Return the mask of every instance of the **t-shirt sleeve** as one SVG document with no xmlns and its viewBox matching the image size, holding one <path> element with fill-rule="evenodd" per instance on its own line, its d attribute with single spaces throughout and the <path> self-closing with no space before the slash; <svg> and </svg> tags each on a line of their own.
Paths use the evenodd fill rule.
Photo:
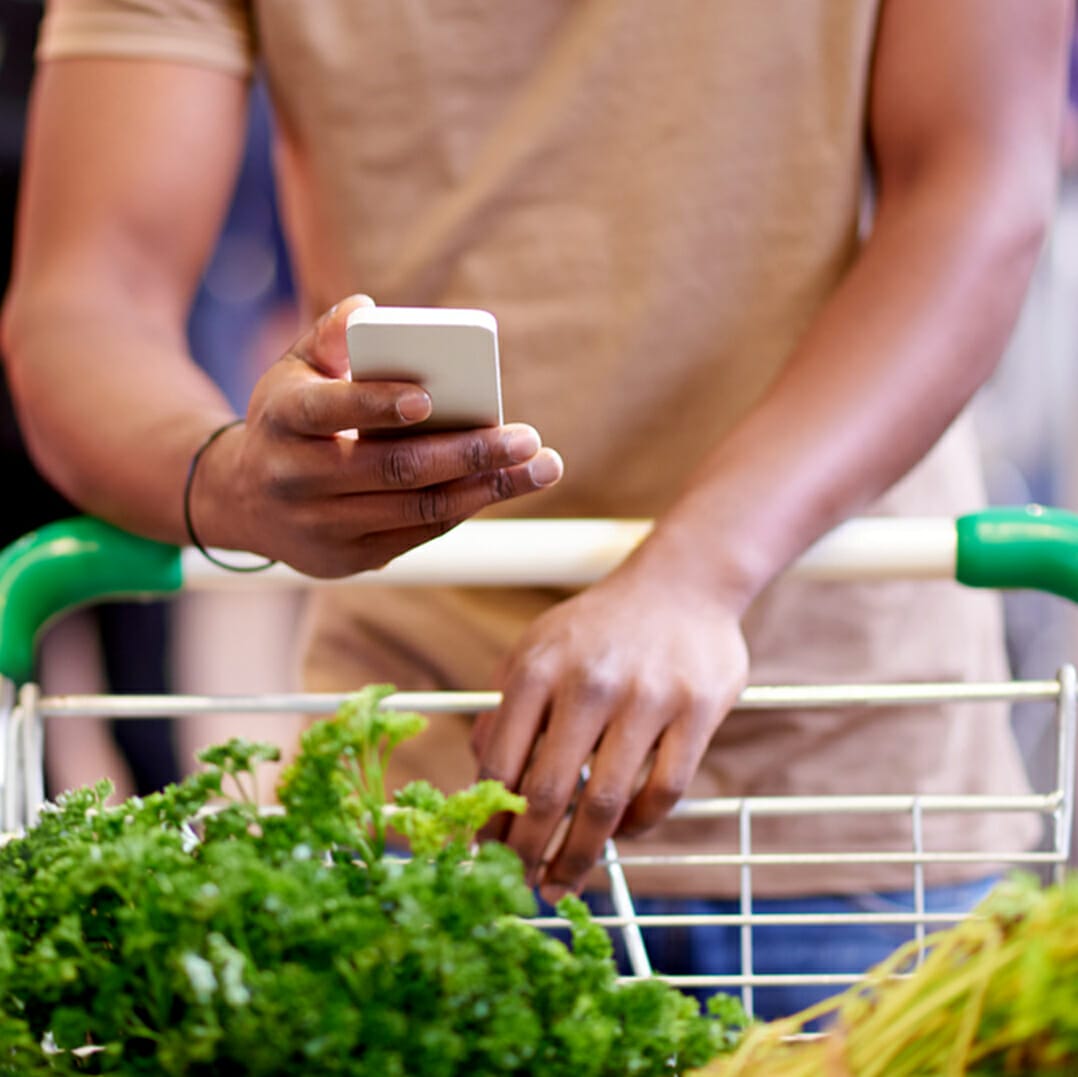
<svg viewBox="0 0 1078 1077">
<path fill-rule="evenodd" d="M 120 57 L 170 60 L 212 67 L 245 76 L 251 73 L 254 62 L 254 36 L 250 0 L 48 0 L 37 46 L 38 60 L 80 57 Z"/>
</svg>

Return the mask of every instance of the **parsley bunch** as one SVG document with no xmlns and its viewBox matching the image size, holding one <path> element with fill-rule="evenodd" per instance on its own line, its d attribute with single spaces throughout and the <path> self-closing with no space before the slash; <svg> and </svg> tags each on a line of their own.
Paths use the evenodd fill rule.
<svg viewBox="0 0 1078 1077">
<path fill-rule="evenodd" d="M 388 752 L 421 729 L 425 719 L 378 709 L 389 688 L 377 686 L 353 697 L 334 719 L 311 726 L 279 787 L 280 813 L 260 812 L 252 786 L 257 765 L 275 750 L 237 740 L 203 753 L 204 771 L 156 795 L 107 808 L 108 783 L 66 795 L 28 833 L 0 848 L 0 1074 L 103 1074 L 236 1077 L 448 1077 L 672 1074 L 707 1060 L 736 1040 L 738 1028 L 699 1014 L 695 1003 L 657 980 L 618 985 L 609 940 L 576 898 L 558 905 L 573 927 L 570 948 L 525 921 L 536 909 L 516 855 L 498 844 L 473 845 L 475 833 L 494 812 L 523 810 L 522 800 L 491 781 L 447 797 L 426 783 L 414 783 L 388 802 L 383 781 Z M 390 826 L 408 840 L 414 855 L 405 861 L 386 852 Z"/>
</svg>

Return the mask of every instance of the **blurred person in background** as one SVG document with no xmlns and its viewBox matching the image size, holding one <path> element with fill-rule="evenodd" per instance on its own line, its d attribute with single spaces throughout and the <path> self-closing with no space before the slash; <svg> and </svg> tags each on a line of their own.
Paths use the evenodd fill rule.
<svg viewBox="0 0 1078 1077">
<path fill-rule="evenodd" d="M 1039 250 L 1056 183 L 1070 4 L 1060 0 L 793 0 L 767 5 L 596 0 L 534 4 L 291 3 L 286 0 L 54 0 L 42 36 L 13 290 L 3 315 L 7 363 L 31 446 L 46 474 L 87 510 L 153 538 L 254 551 L 320 577 L 370 570 L 476 513 L 654 517 L 656 528 L 624 565 L 588 590 L 362 589 L 321 592 L 312 610 L 307 685 L 333 691 L 388 679 L 407 689 L 502 686 L 502 707 L 479 721 L 442 719 L 395 757 L 394 782 L 420 777 L 453 788 L 481 773 L 522 791 L 530 808 L 503 833 L 547 898 L 583 886 L 609 834 L 633 834 L 636 853 L 737 847 L 729 826 L 663 820 L 680 795 L 1018 791 L 1025 780 L 1004 707 L 726 715 L 750 676 L 759 682 L 1002 679 L 1006 669 L 998 600 L 943 584 L 824 585 L 778 579 L 788 563 L 849 514 L 956 515 L 984 502 L 976 442 L 962 408 L 999 359 Z M 255 385 L 242 420 L 193 362 L 181 330 L 224 209 L 242 141 L 247 87 L 256 64 L 264 71 L 279 123 L 277 153 L 284 217 L 308 328 Z M 429 413 L 426 395 L 407 384 L 348 381 L 344 322 L 366 296 L 388 305 L 483 306 L 499 318 L 507 411 L 535 425 L 393 438 Z M 881 862 L 822 871 L 755 870 L 755 888 L 780 910 L 909 909 L 911 872 Z M 858 971 L 892 950 L 901 931 L 759 930 L 754 947 L 757 971 Z M 909 849 L 907 821 L 857 817 L 759 821 L 753 849 Z M 1027 819 L 988 816 L 926 820 L 929 847 L 990 852 L 1036 841 Z M 632 879 L 667 908 L 725 908 L 737 874 L 687 868 Z M 686 931 L 680 953 L 656 961 L 662 972 L 736 969 L 737 931 Z M 985 865 L 948 864 L 930 872 L 929 909 L 966 910 L 994 881 Z M 759 992 L 763 1015 L 797 1009 L 804 994 Z M 867 182 L 875 182 L 874 219 L 862 241 L 859 212 Z"/>
</svg>

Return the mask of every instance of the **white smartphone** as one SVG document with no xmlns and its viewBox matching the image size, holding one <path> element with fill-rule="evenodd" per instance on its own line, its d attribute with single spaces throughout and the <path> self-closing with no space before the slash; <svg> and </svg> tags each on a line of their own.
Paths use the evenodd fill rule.
<svg viewBox="0 0 1078 1077">
<path fill-rule="evenodd" d="M 503 420 L 499 363 L 497 325 L 494 315 L 482 310 L 441 308 L 361 307 L 352 312 L 347 321 L 346 337 L 353 380 L 387 380 L 417 382 L 429 393 L 432 403 L 432 415 L 407 430 L 449 430 L 501 425 Z"/>
</svg>

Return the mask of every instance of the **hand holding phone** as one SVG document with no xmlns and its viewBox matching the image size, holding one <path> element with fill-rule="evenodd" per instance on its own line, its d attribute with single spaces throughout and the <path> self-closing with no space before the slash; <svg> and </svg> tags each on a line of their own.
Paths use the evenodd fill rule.
<svg viewBox="0 0 1078 1077">
<path fill-rule="evenodd" d="M 347 317 L 346 336 L 352 379 L 417 382 L 431 397 L 432 411 L 429 417 L 408 430 L 421 431 L 464 429 L 503 425 L 496 318 L 487 311 L 467 309 L 382 307 L 359 307 Z"/>
</svg>

